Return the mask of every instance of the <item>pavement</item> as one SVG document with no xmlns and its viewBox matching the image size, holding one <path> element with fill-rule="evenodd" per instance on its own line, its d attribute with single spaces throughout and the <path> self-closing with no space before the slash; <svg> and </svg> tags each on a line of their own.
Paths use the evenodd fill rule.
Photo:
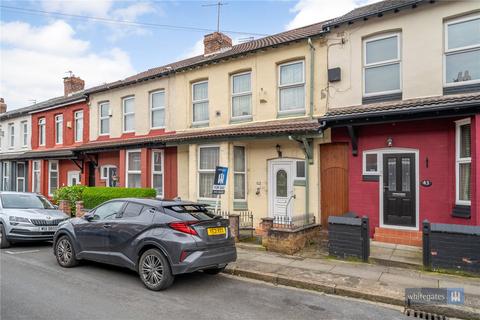
<svg viewBox="0 0 480 320">
<path fill-rule="evenodd" d="M 277 284 L 313 290 L 326 293 L 357 298 L 402 306 L 405 305 L 404 293 L 406 288 L 464 288 L 465 296 L 465 302 L 464 306 L 444 305 L 430 306 L 426 305 L 415 307 L 415 309 L 455 318 L 470 319 L 480 319 L 480 278 L 457 276 L 389 266 L 322 258 L 309 258 L 302 256 L 292 256 L 258 250 L 258 247 L 240 245 L 238 249 L 238 258 L 236 262 L 228 266 L 226 273 L 255 279 Z"/>
<path fill-rule="evenodd" d="M 75 268 L 65 269 L 58 266 L 51 249 L 51 245 L 23 246 L 0 250 L 0 319 L 5 320 L 29 319 L 70 320 L 113 319 L 117 320 L 130 319 L 186 319 L 213 320 L 218 319 L 241 320 L 258 319 L 262 320 L 303 319 L 402 320 L 412 319 L 402 315 L 402 308 L 294 288 L 226 275 L 209 276 L 200 272 L 177 277 L 172 287 L 166 291 L 154 292 L 146 289 L 135 272 L 100 264 L 85 262 Z M 257 255 L 254 260 L 268 266 L 274 263 L 280 264 L 289 260 L 268 255 Z M 248 252 L 240 251 L 240 261 L 236 266 L 244 265 Z"/>
</svg>

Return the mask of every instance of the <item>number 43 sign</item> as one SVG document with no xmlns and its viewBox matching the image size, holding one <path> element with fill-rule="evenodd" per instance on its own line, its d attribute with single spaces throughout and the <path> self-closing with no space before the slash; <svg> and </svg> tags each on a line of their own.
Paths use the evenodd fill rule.
<svg viewBox="0 0 480 320">
<path fill-rule="evenodd" d="M 228 173 L 228 169 L 227 167 L 223 167 L 217 166 L 215 172 L 213 188 L 212 193 L 217 195 L 225 193 L 225 189 L 227 180 Z"/>
</svg>

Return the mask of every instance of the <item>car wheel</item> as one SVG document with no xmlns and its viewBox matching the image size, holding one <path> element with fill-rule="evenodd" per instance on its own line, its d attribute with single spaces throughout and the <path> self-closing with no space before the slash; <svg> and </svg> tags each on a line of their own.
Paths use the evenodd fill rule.
<svg viewBox="0 0 480 320">
<path fill-rule="evenodd" d="M 205 273 L 211 275 L 215 275 L 222 272 L 223 270 L 224 272 L 225 267 L 220 267 L 222 268 L 218 268 L 206 269 L 202 271 Z"/>
<path fill-rule="evenodd" d="M 58 264 L 63 267 L 68 268 L 76 266 L 78 264 L 78 260 L 75 257 L 75 253 L 72 242 L 68 236 L 63 236 L 55 243 L 55 254 Z"/>
<path fill-rule="evenodd" d="M 171 286 L 174 280 L 174 276 L 172 275 L 169 263 L 165 256 L 157 249 L 149 249 L 143 253 L 140 259 L 139 266 L 139 274 L 141 279 L 144 284 L 148 289 L 156 291 L 163 290 Z"/>
<path fill-rule="evenodd" d="M 0 224 L 0 247 L 1 249 L 10 247 L 10 243 L 7 238 L 6 235 L 5 229 L 3 225 L 4 224 Z"/>
</svg>

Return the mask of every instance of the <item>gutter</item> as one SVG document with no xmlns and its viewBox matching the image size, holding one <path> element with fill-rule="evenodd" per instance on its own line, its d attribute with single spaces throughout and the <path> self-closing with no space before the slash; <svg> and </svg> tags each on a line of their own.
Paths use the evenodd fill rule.
<svg viewBox="0 0 480 320">
<path fill-rule="evenodd" d="M 310 107 L 309 114 L 310 119 L 313 119 L 314 101 L 314 73 L 315 67 L 314 69 L 315 63 L 315 48 L 313 45 L 311 38 L 309 36 L 308 41 L 307 39 L 310 51 L 310 104 L 309 102 Z"/>
</svg>

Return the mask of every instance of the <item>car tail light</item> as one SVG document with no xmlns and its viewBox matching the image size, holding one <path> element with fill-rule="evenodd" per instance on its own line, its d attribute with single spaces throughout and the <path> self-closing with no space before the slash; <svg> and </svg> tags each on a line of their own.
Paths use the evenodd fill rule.
<svg viewBox="0 0 480 320">
<path fill-rule="evenodd" d="M 182 262 L 187 258 L 190 253 L 186 251 L 182 251 L 180 257 L 180 262 Z"/>
<path fill-rule="evenodd" d="M 191 225 L 196 223 L 196 221 L 191 221 L 189 222 L 173 222 L 169 224 L 170 228 L 171 228 L 177 231 L 193 235 L 198 235 L 195 229 L 192 228 Z"/>
</svg>

